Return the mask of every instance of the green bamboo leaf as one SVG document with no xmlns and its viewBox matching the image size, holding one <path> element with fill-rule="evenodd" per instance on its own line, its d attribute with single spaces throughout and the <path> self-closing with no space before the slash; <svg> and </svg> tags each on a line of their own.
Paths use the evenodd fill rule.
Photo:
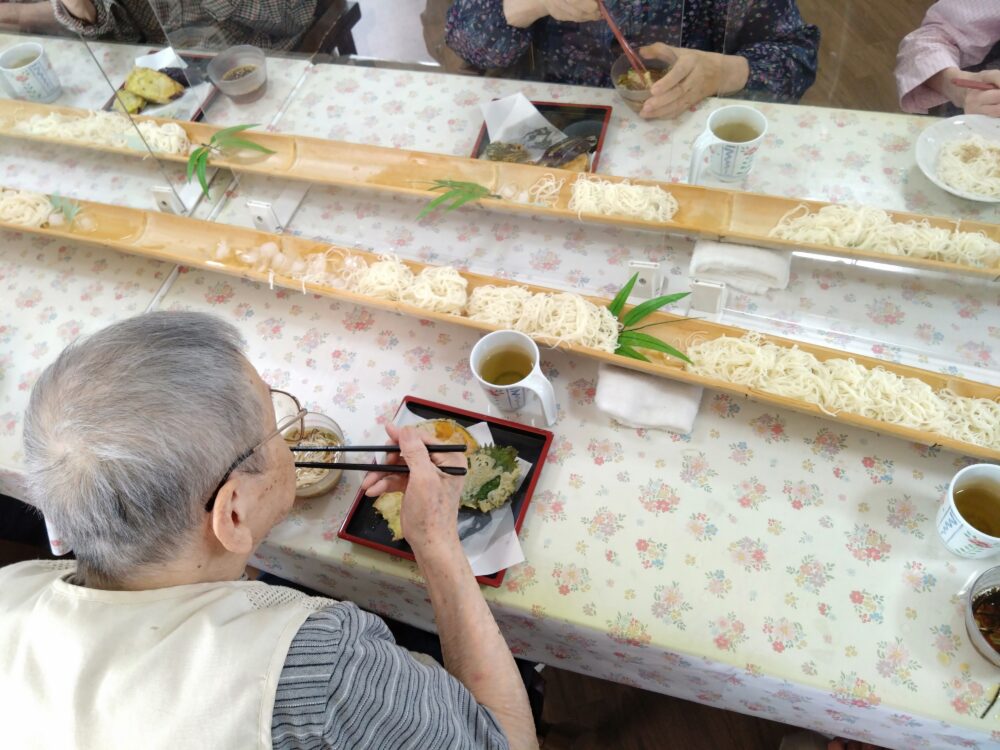
<svg viewBox="0 0 1000 750">
<path fill-rule="evenodd" d="M 637 323 L 653 312 L 666 305 L 677 301 L 689 295 L 691 292 L 684 292 L 654 298 L 646 301 L 635 307 L 626 314 L 622 322 L 626 328 Z"/>
<path fill-rule="evenodd" d="M 618 355 L 649 362 L 649 359 L 629 346 L 619 344 L 614 353 Z"/>
<path fill-rule="evenodd" d="M 619 336 L 619 345 L 644 348 L 662 352 L 691 364 L 691 360 L 686 355 L 670 345 L 648 334 L 632 331 L 623 331 Z"/>
<path fill-rule="evenodd" d="M 207 178 L 207 174 L 208 152 L 206 151 L 198 160 L 196 167 L 197 178 L 202 188 L 203 195 L 207 198 L 210 198 L 210 193 Z"/>
<path fill-rule="evenodd" d="M 71 225 L 82 208 L 75 201 L 61 196 L 56 192 L 49 197 L 50 203 L 55 211 L 61 214 Z"/>
<path fill-rule="evenodd" d="M 608 306 L 609 311 L 613 314 L 616 319 L 620 317 L 621 312 L 637 281 L 639 275 L 637 271 L 621 289 L 613 300 Z"/>
<path fill-rule="evenodd" d="M 445 211 L 454 210 L 468 203 L 490 197 L 500 197 L 491 194 L 487 188 L 475 183 L 447 180 L 435 180 L 433 187 L 429 188 L 430 191 L 444 190 L 443 194 L 434 198 L 429 204 L 422 209 L 417 218 L 421 219 L 440 207 Z"/>
<path fill-rule="evenodd" d="M 196 164 L 202 153 L 206 151 L 205 147 L 201 146 L 190 153 L 187 165 L 187 169 L 186 182 L 190 182 L 194 174 Z"/>
<path fill-rule="evenodd" d="M 228 137 L 253 128 L 258 127 L 258 124 L 245 124 L 229 127 L 218 131 L 212 136 L 211 141 L 215 143 Z"/>
<path fill-rule="evenodd" d="M 467 203 L 478 200 L 484 196 L 473 195 L 469 194 L 460 194 L 455 196 L 452 202 L 444 208 L 445 211 L 451 211 L 456 209 Z"/>
<path fill-rule="evenodd" d="M 447 201 L 451 197 L 451 193 L 449 192 L 436 197 L 426 205 L 422 211 L 418 214 L 417 219 L 419 220 L 432 212 L 439 206 Z"/>
<path fill-rule="evenodd" d="M 257 143 L 243 139 L 235 138 L 228 138 L 219 144 L 219 147 L 224 150 L 253 150 L 272 155 L 275 151 Z"/>
</svg>

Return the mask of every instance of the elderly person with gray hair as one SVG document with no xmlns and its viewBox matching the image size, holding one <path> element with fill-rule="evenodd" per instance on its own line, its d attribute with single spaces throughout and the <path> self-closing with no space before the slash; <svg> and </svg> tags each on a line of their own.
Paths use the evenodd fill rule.
<svg viewBox="0 0 1000 750">
<path fill-rule="evenodd" d="M 121 321 L 66 349 L 34 385 L 25 420 L 24 439 L 30 497 L 76 551 L 77 563 L 32 561 L 0 568 L 0 745 L 13 748 L 387 748 L 531 748 L 537 746 L 528 700 L 512 657 L 479 590 L 457 539 L 456 518 L 462 479 L 443 474 L 436 466 L 463 460 L 455 454 L 429 454 L 420 435 L 412 429 L 389 430 L 411 472 L 407 475 L 369 475 L 363 484 L 371 495 L 391 489 L 404 490 L 401 524 L 427 582 L 447 669 L 425 663 L 396 645 L 384 622 L 352 605 L 244 579 L 244 568 L 254 548 L 292 508 L 295 480 L 293 457 L 280 433 L 288 419 L 276 420 L 269 390 L 242 353 L 238 331 L 215 317 L 197 313 L 163 312 Z"/>
</svg>

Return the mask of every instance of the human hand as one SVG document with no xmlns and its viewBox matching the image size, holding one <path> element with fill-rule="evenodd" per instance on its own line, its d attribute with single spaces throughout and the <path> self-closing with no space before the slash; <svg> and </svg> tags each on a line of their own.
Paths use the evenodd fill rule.
<svg viewBox="0 0 1000 750">
<path fill-rule="evenodd" d="M 68 12 L 76 18 L 86 23 L 93 24 L 96 20 L 96 8 L 91 0 L 61 0 L 61 3 Z"/>
<path fill-rule="evenodd" d="M 671 64 L 670 72 L 651 86 L 651 96 L 644 104 L 639 115 L 645 118 L 673 118 L 710 96 L 737 91 L 745 86 L 750 71 L 746 58 L 684 48 L 673 47 L 659 43 L 640 48 L 639 53 L 641 57 L 661 60 Z"/>
<path fill-rule="evenodd" d="M 458 541 L 457 522 L 459 499 L 465 478 L 448 475 L 438 470 L 437 466 L 463 467 L 467 465 L 464 452 L 428 454 L 426 444 L 434 441 L 434 436 L 409 427 L 398 428 L 388 423 L 386 430 L 389 438 L 400 446 L 400 453 L 389 455 L 387 462 L 395 463 L 401 460 L 409 467 L 409 474 L 370 473 L 361 484 L 366 495 L 374 497 L 386 492 L 403 491 L 404 495 L 401 510 L 401 523 L 404 536 L 416 553 L 431 545 Z"/>
<path fill-rule="evenodd" d="M 506 20 L 511 26 L 525 28 L 544 16 L 550 16 L 556 20 L 572 22 L 585 22 L 601 19 L 596 0 L 504 0 L 503 6 Z"/>
<path fill-rule="evenodd" d="M 970 89 L 966 92 L 964 103 L 964 110 L 966 114 L 980 114 L 995 117 L 1000 117 L 1000 70 L 987 70 L 976 73 L 962 73 L 960 77 L 992 84 L 998 87 L 985 91 Z"/>
</svg>

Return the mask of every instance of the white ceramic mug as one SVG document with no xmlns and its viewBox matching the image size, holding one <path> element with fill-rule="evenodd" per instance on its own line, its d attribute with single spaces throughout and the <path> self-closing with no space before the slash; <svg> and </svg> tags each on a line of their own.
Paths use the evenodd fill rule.
<svg viewBox="0 0 1000 750">
<path fill-rule="evenodd" d="M 737 182 L 743 180 L 752 170 L 754 159 L 767 130 L 767 121 L 763 114 L 752 107 L 745 105 L 729 105 L 716 110 L 710 115 L 705 131 L 694 141 L 688 180 L 690 184 L 698 184 L 706 163 L 712 176 L 724 182 Z M 760 134 L 751 141 L 737 142 L 726 141 L 715 134 L 718 127 L 742 122 Z"/>
<path fill-rule="evenodd" d="M 971 558 L 980 558 L 989 557 L 1000 553 L 1000 538 L 987 535 L 970 524 L 962 517 L 955 504 L 954 496 L 956 491 L 973 482 L 987 482 L 1000 492 L 1000 466 L 991 464 L 974 464 L 961 469 L 953 478 L 949 486 L 947 496 L 937 515 L 937 529 L 942 541 L 949 551 L 962 557 Z"/>
<path fill-rule="evenodd" d="M 503 411 L 516 411 L 524 407 L 529 391 L 535 394 L 541 402 L 547 425 L 554 425 L 557 419 L 557 406 L 553 387 L 541 371 L 539 350 L 534 341 L 523 333 L 511 330 L 491 332 L 476 343 L 470 355 L 470 366 L 473 374 L 494 406 Z M 518 349 L 529 356 L 533 364 L 531 372 L 524 379 L 509 385 L 495 385 L 482 378 L 482 365 L 488 356 L 500 349 Z"/>
<path fill-rule="evenodd" d="M 15 98 L 47 103 L 52 102 L 61 95 L 62 89 L 57 76 L 51 65 L 42 45 L 34 42 L 26 42 L 9 47 L 0 54 L 0 74 Z"/>
</svg>

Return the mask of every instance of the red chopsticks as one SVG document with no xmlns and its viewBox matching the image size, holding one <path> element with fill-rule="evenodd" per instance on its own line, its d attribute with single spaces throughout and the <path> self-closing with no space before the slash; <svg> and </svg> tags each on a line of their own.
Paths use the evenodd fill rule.
<svg viewBox="0 0 1000 750">
<path fill-rule="evenodd" d="M 624 37 L 620 29 L 609 12 L 603 0 L 597 0 L 599 10 L 603 18 L 608 25 L 621 46 L 625 55 L 629 61 L 633 69 L 645 80 L 645 75 L 648 71 L 645 65 Z"/>
<path fill-rule="evenodd" d="M 984 91 L 992 90 L 998 88 L 995 84 L 971 79 L 955 78 L 951 80 L 953 84 L 960 87 L 970 89 Z"/>
</svg>

